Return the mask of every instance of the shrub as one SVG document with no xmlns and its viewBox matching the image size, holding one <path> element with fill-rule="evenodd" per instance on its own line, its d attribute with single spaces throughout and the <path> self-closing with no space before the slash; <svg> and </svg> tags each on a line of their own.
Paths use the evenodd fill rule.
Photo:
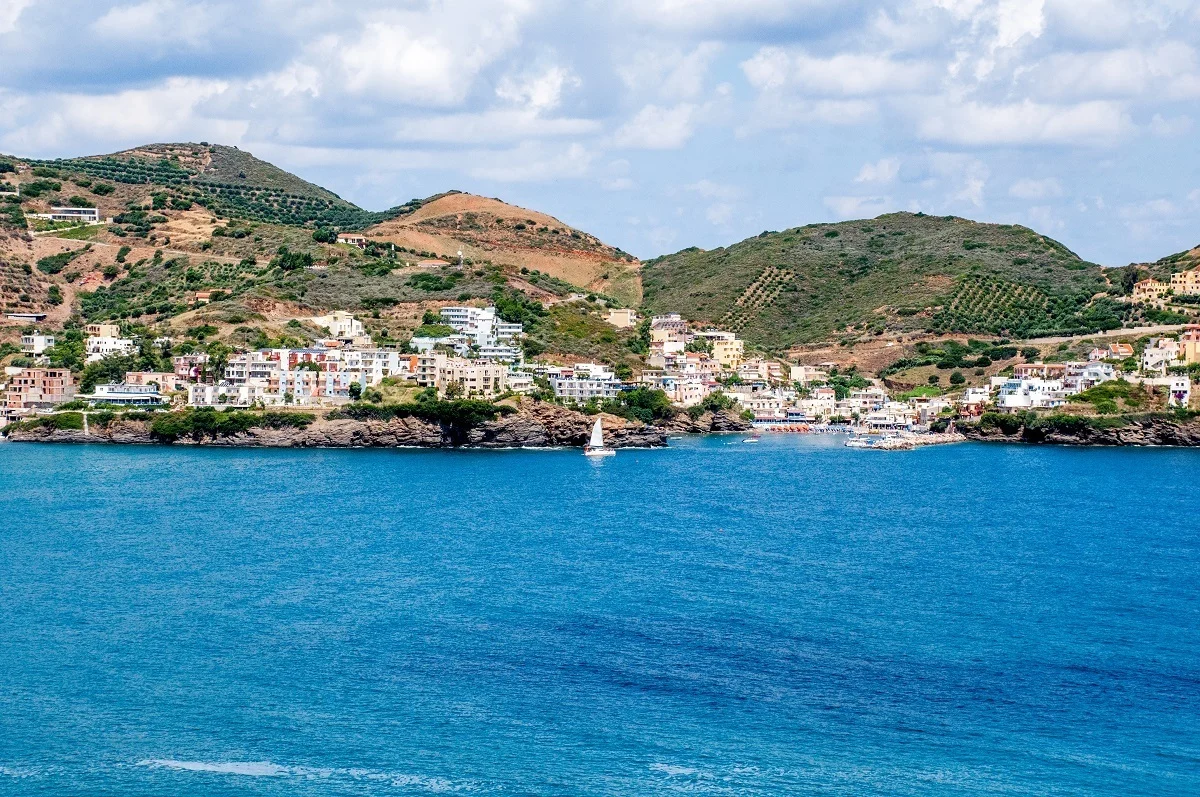
<svg viewBox="0 0 1200 797">
<path fill-rule="evenodd" d="M 44 273 L 50 275 L 58 274 L 74 259 L 81 254 L 85 250 L 74 250 L 44 257 L 37 261 L 37 268 Z"/>
<path fill-rule="evenodd" d="M 966 379 L 962 372 L 955 370 L 950 376 L 950 384 L 956 386 L 965 384 Z"/>
<path fill-rule="evenodd" d="M 105 183 L 94 183 L 90 189 L 91 193 L 101 196 L 107 196 L 115 192 L 115 187 L 113 185 Z"/>
</svg>

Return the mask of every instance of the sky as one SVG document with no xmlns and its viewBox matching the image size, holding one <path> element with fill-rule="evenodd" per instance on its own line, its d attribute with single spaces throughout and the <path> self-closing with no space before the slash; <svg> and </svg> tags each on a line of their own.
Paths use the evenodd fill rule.
<svg viewBox="0 0 1200 797">
<path fill-rule="evenodd" d="M 455 188 L 547 212 L 645 259 L 691 246 L 714 248 L 769 230 L 906 210 L 1030 226 L 1104 266 L 1151 260 L 1200 244 L 1200 0 L 359 0 L 355 3 L 284 0 L 144 0 L 136 2 L 0 0 L 0 153 L 45 158 L 100 154 L 152 142 L 199 141 L 236 145 L 375 211 Z"/>
</svg>

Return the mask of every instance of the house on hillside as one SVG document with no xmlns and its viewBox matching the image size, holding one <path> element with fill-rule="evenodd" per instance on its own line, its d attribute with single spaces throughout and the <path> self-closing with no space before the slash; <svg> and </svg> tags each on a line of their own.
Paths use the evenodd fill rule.
<svg viewBox="0 0 1200 797">
<path fill-rule="evenodd" d="M 51 335 L 45 335 L 38 331 L 32 333 L 23 335 L 21 339 L 21 349 L 23 354 L 34 356 L 41 356 L 48 348 L 55 346 L 55 337 Z"/>
<path fill-rule="evenodd" d="M 1136 283 L 1132 296 L 1132 301 L 1136 303 L 1159 304 L 1165 299 L 1171 290 L 1171 285 L 1151 278 Z"/>
<path fill-rule="evenodd" d="M 1195 269 L 1174 274 L 1171 279 L 1171 287 L 1176 295 L 1196 295 L 1200 294 L 1200 269 Z"/>
<path fill-rule="evenodd" d="M 365 249 L 367 245 L 367 239 L 364 235 L 353 233 L 340 233 L 337 238 L 337 243 L 355 246 L 361 249 Z"/>
</svg>

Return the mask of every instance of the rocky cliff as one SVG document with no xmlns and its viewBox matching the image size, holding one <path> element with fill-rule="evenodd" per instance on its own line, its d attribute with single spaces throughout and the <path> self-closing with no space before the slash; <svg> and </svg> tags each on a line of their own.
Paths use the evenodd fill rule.
<svg viewBox="0 0 1200 797">
<path fill-rule="evenodd" d="M 1000 429 L 979 424 L 959 426 L 959 431 L 970 440 L 1089 446 L 1168 446 L 1191 447 L 1200 446 L 1200 419 L 1182 420 L 1164 416 L 1126 418 L 1107 423 L 1036 427 L 1022 426 L 1009 434 Z"/>
<path fill-rule="evenodd" d="M 266 429 L 254 428 L 242 433 L 222 437 L 182 438 L 173 444 L 237 447 L 306 448 L 378 448 L 401 447 L 444 448 L 582 447 L 588 440 L 595 417 L 544 402 L 524 401 L 515 412 L 466 430 L 451 430 L 437 423 L 413 417 L 393 419 L 385 422 L 319 418 L 305 428 Z M 149 422 L 119 419 L 101 428 L 90 426 L 87 433 L 81 430 L 40 428 L 10 430 L 7 438 L 16 442 L 148 444 L 160 442 L 151 435 Z M 666 446 L 666 430 L 604 414 L 603 422 L 606 444 L 615 448 Z"/>
<path fill-rule="evenodd" d="M 743 432 L 750 430 L 753 425 L 734 413 L 727 411 L 722 411 L 714 413 L 707 412 L 697 418 L 693 418 L 687 413 L 680 413 L 674 418 L 664 423 L 663 427 L 672 434 L 701 434 Z"/>
</svg>

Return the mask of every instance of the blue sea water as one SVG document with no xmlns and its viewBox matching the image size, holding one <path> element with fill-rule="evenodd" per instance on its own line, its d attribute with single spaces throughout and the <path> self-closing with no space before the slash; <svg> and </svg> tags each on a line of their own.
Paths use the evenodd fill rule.
<svg viewBox="0 0 1200 797">
<path fill-rule="evenodd" d="M 0 445 L 0 795 L 421 795 L 435 793 L 530 795 L 1179 795 L 1200 793 L 1200 525 L 1196 510 L 1200 452 L 964 445 L 898 453 L 844 450 L 838 439 L 779 436 L 750 447 L 733 438 L 685 440 L 664 451 L 628 451 L 596 463 L 575 452 L 247 451 Z"/>
</svg>

